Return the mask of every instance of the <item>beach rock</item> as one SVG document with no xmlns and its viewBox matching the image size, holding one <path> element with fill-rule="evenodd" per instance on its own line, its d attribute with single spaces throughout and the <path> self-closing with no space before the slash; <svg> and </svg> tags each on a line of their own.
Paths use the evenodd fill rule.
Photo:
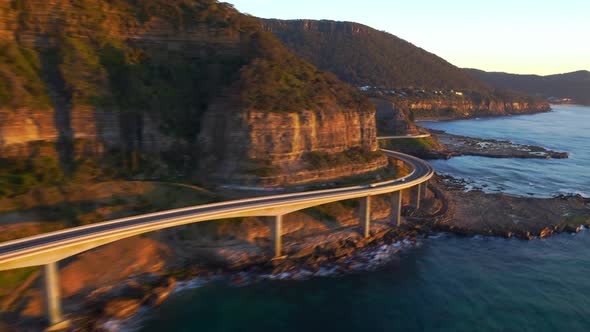
<svg viewBox="0 0 590 332">
<path fill-rule="evenodd" d="M 106 316 L 114 318 L 121 319 L 127 318 L 135 314 L 139 309 L 142 303 L 141 299 L 117 299 L 109 301 L 105 304 L 104 308 L 104 312 Z"/>
<path fill-rule="evenodd" d="M 164 302 L 172 292 L 176 286 L 177 283 L 175 278 L 169 277 L 165 283 L 161 286 L 154 289 L 148 301 L 149 304 L 153 306 L 158 306 Z"/>
<path fill-rule="evenodd" d="M 581 227 L 580 225 L 576 225 L 566 224 L 563 230 L 566 232 L 573 233 L 579 233 L 581 231 Z"/>
<path fill-rule="evenodd" d="M 544 238 L 550 236 L 554 234 L 554 230 L 548 227 L 542 230 L 539 235 L 540 238 Z"/>
</svg>

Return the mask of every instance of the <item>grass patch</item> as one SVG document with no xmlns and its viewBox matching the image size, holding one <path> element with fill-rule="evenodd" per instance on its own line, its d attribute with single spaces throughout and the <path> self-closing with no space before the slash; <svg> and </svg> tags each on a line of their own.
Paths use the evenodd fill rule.
<svg viewBox="0 0 590 332">
<path fill-rule="evenodd" d="M 407 139 L 385 140 L 379 141 L 380 147 L 387 149 L 411 154 L 428 152 L 433 150 L 437 148 L 437 143 L 435 139 L 431 137 L 426 138 L 412 139 Z"/>
<path fill-rule="evenodd" d="M 333 215 L 328 208 L 324 205 L 320 205 L 318 206 L 302 210 L 301 212 L 306 214 L 312 217 L 317 220 L 323 221 L 336 222 L 337 220 L 336 216 Z"/>
<path fill-rule="evenodd" d="M 6 271 L 2 271 L 0 274 L 0 289 L 8 289 L 12 290 L 30 277 L 38 268 L 36 267 L 30 267 L 24 268 L 14 270 Z"/>
<path fill-rule="evenodd" d="M 335 154 L 329 154 L 325 152 L 315 151 L 308 152 L 303 155 L 303 159 L 306 163 L 309 169 L 315 170 L 319 169 L 330 168 L 352 164 L 360 164 L 372 162 L 383 156 L 383 154 L 379 151 L 370 151 L 359 148 L 352 148 L 343 152 Z"/>
</svg>

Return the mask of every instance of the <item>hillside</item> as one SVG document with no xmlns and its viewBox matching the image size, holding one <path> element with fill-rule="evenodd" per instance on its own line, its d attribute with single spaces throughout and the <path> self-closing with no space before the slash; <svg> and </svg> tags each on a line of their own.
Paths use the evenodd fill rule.
<svg viewBox="0 0 590 332">
<path fill-rule="evenodd" d="M 487 86 L 482 82 L 472 77 L 443 59 L 389 33 L 376 30 L 361 24 L 348 22 L 301 20 L 264 20 L 265 29 L 271 31 L 299 56 L 323 69 L 334 73 L 340 78 L 356 86 L 371 86 L 385 88 L 427 88 L 473 90 L 488 90 Z"/>
<path fill-rule="evenodd" d="M 433 118 L 465 118 L 469 117 L 529 113 L 549 110 L 549 105 L 541 99 L 533 98 L 523 94 L 491 88 L 483 82 L 439 57 L 393 35 L 360 24 L 348 22 L 301 20 L 264 20 L 265 29 L 272 32 L 288 46 L 293 52 L 322 69 L 333 72 L 341 79 L 357 87 L 361 87 L 372 96 L 383 96 L 407 112 L 417 112 L 420 117 Z"/>
<path fill-rule="evenodd" d="M 0 2 L 0 155 L 0 181 L 9 192 L 17 192 L 39 185 L 53 183 L 82 167 L 99 167 L 97 176 L 120 174 L 137 177 L 188 176 L 205 181 L 233 183 L 290 184 L 363 173 L 382 167 L 387 160 L 376 155 L 374 108 L 357 90 L 296 57 L 269 33 L 262 30 L 260 20 L 239 13 L 230 5 L 212 0 L 14 0 Z M 316 153 L 328 166 L 320 172 L 309 157 L 309 153 Z"/>
<path fill-rule="evenodd" d="M 491 86 L 510 89 L 534 95 L 539 95 L 553 102 L 560 102 L 560 99 L 571 99 L 573 102 L 586 105 L 590 105 L 590 71 L 583 70 L 569 73 L 543 76 L 535 75 L 522 75 L 497 72 L 487 72 L 475 69 L 464 69 L 470 74 L 484 81 Z"/>
</svg>

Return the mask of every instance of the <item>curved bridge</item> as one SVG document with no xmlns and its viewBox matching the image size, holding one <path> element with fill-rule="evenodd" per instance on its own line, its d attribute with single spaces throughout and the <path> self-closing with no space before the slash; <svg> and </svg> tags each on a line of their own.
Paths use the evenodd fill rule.
<svg viewBox="0 0 590 332">
<path fill-rule="evenodd" d="M 425 194 L 427 181 L 435 174 L 430 164 L 418 158 L 398 152 L 382 150 L 387 156 L 400 160 L 409 165 L 412 170 L 409 175 L 395 180 L 350 187 L 271 196 L 222 202 L 131 217 L 34 236 L 0 244 L 0 271 L 32 266 L 45 265 L 45 281 L 48 312 L 50 323 L 58 327 L 63 320 L 61 316 L 57 262 L 63 259 L 108 243 L 145 233 L 198 222 L 217 219 L 256 216 L 274 217 L 271 226 L 275 257 L 281 257 L 282 218 L 286 214 L 307 208 L 328 203 L 357 198 L 361 198 L 360 221 L 360 228 L 363 235 L 368 237 L 370 224 L 370 196 L 392 193 L 392 222 L 401 223 L 401 190 L 412 189 L 412 201 L 414 206 L 419 207 L 420 198 Z"/>
</svg>

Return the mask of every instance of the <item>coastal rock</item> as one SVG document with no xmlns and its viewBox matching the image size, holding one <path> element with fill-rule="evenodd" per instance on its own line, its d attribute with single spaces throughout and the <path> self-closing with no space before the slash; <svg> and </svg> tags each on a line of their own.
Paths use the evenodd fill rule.
<svg viewBox="0 0 590 332">
<path fill-rule="evenodd" d="M 165 283 L 161 286 L 156 288 L 152 291 L 152 294 L 148 300 L 147 303 L 153 306 L 158 306 L 164 302 L 172 292 L 176 286 L 177 283 L 175 278 L 169 277 Z"/>
<path fill-rule="evenodd" d="M 540 238 L 544 238 L 553 235 L 554 231 L 554 230 L 548 227 L 542 230 L 539 235 Z"/>
<path fill-rule="evenodd" d="M 326 103 L 323 109 L 304 110 L 294 113 L 265 112 L 256 110 L 241 112 L 227 112 L 228 104 L 222 104 L 215 106 L 205 114 L 203 121 L 203 130 L 199 138 L 201 159 L 201 173 L 207 174 L 208 179 L 222 179 L 227 182 L 249 183 L 254 185 L 273 186 L 288 184 L 297 184 L 321 180 L 328 180 L 375 171 L 387 166 L 388 160 L 377 153 L 378 148 L 376 140 L 375 117 L 375 109 L 341 109 L 337 104 Z M 355 160 L 349 156 L 358 153 L 363 160 Z M 336 161 L 332 156 L 339 156 Z"/>
<path fill-rule="evenodd" d="M 566 232 L 573 233 L 577 233 L 581 232 L 582 228 L 582 226 L 581 225 L 577 225 L 567 224 L 566 226 L 565 224 L 564 231 Z"/>
<path fill-rule="evenodd" d="M 104 312 L 106 316 L 119 319 L 122 319 L 130 317 L 136 313 L 139 309 L 142 303 L 141 299 L 116 299 L 108 302 L 104 305 Z"/>
<path fill-rule="evenodd" d="M 539 146 L 513 143 L 513 142 L 479 138 L 450 134 L 440 130 L 430 130 L 433 136 L 443 145 L 443 149 L 436 149 L 436 152 L 442 155 L 453 156 L 469 155 L 499 158 L 528 158 L 551 159 L 549 158 L 561 159 L 569 157 L 569 153 L 549 150 Z"/>
</svg>

